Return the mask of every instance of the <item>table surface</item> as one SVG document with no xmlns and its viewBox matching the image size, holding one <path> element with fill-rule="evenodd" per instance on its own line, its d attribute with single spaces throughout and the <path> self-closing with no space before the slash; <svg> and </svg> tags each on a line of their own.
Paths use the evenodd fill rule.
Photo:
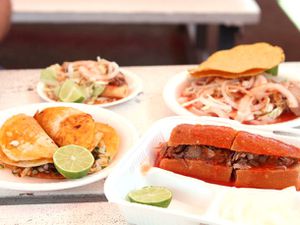
<svg viewBox="0 0 300 225">
<path fill-rule="evenodd" d="M 192 23 L 205 24 L 212 23 L 232 25 L 240 25 L 258 23 L 260 15 L 260 9 L 254 0 L 163 0 L 165 1 L 157 0 L 91 0 L 87 1 L 83 0 L 72 0 L 72 5 L 69 0 L 12 0 L 13 4 L 13 21 L 18 23 L 37 22 L 51 22 L 55 23 L 76 22 L 82 22 L 131 23 L 165 23 L 169 24 L 176 23 Z"/>
<path fill-rule="evenodd" d="M 5 224 L 26 224 L 26 221 L 31 221 L 31 224 L 53 224 L 58 215 L 62 217 L 57 224 L 126 224 L 125 220 L 120 214 L 117 207 L 104 201 L 106 200 L 103 194 L 103 185 L 104 181 L 100 181 L 83 187 L 66 190 L 51 192 L 37 192 L 33 193 L 0 189 L 0 221 L 5 221 Z M 140 76 L 144 84 L 143 93 L 134 99 L 123 104 L 108 108 L 130 120 L 137 129 L 142 135 L 153 122 L 164 117 L 174 115 L 167 107 L 163 101 L 162 96 L 163 85 L 175 74 L 192 66 L 158 66 L 136 67 L 128 67 L 124 68 Z M 0 110 L 7 108 L 26 104 L 42 102 L 35 90 L 36 85 L 39 79 L 39 70 L 4 70 L 0 72 L 1 89 L 0 96 Z M 12 217 L 13 212 L 18 212 L 18 217 Z M 53 213 L 59 213 L 53 218 Z M 86 216 L 92 220 L 85 220 Z M 88 202 L 86 203 L 73 203 L 75 202 Z M 70 204 L 54 204 L 57 203 L 66 203 Z"/>
<path fill-rule="evenodd" d="M 83 224 L 127 224 L 116 206 L 110 203 L 105 202 L 105 198 L 103 194 L 103 180 L 93 184 L 78 188 L 52 192 L 35 192 L 35 193 L 15 191 L 0 189 L 0 218 L 1 224 L 16 224 L 72 224 L 76 225 Z M 108 108 L 124 116 L 132 122 L 140 134 L 143 134 L 153 122 L 164 117 L 174 115 L 167 107 L 162 98 L 162 91 L 164 86 L 169 79 L 177 73 L 192 67 L 184 65 L 180 66 L 161 66 L 129 67 L 125 68 L 140 76 L 144 84 L 143 93 L 134 99 L 126 103 Z M 5 70 L 0 72 L 1 91 L 0 94 L 0 110 L 11 107 L 25 104 L 42 102 L 35 91 L 35 87 L 39 79 L 39 70 Z M 290 62 L 280 66 L 280 68 L 284 68 L 285 73 L 296 75 L 300 73 L 300 62 Z M 19 217 L 13 217 L 13 215 L 17 213 Z"/>
</svg>

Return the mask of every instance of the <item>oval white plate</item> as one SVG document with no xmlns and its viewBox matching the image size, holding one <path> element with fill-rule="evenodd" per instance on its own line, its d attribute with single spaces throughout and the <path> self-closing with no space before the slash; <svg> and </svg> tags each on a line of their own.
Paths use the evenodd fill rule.
<svg viewBox="0 0 300 225">
<path fill-rule="evenodd" d="M 72 180 L 66 179 L 57 180 L 49 179 L 43 179 L 27 177 L 20 178 L 13 175 L 9 169 L 0 169 L 0 187 L 8 189 L 26 191 L 48 191 L 59 190 L 77 187 L 89 184 L 100 180 L 106 178 L 115 165 L 134 144 L 138 138 L 138 133 L 134 126 L 125 118 L 109 110 L 95 106 L 75 103 L 40 103 L 38 104 L 26 105 L 19 107 L 4 110 L 0 112 L 0 128 L 7 119 L 16 114 L 23 113 L 29 115 L 33 115 L 37 110 L 41 110 L 45 108 L 56 106 L 65 106 L 72 107 L 92 115 L 95 121 L 109 124 L 116 129 L 120 137 L 120 145 L 118 153 L 113 162 L 106 168 L 98 172 L 79 179 Z"/>
<path fill-rule="evenodd" d="M 163 92 L 163 97 L 166 104 L 172 111 L 178 115 L 191 116 L 197 116 L 180 105 L 177 100 L 181 92 L 187 81 L 188 71 L 183 71 L 170 79 L 165 86 Z M 295 67 L 294 71 L 291 69 L 293 65 L 292 63 L 284 63 L 280 65 L 279 76 L 283 78 L 298 80 L 300 81 L 300 77 L 296 75 L 300 72 L 300 67 Z M 283 126 L 290 127 L 295 127 L 300 125 L 300 116 L 299 118 L 285 122 L 273 124 L 261 125 L 248 125 L 251 126 L 267 128 L 274 128 Z"/>
<path fill-rule="evenodd" d="M 143 87 L 141 78 L 137 75 L 127 70 L 121 69 L 121 71 L 124 75 L 129 87 L 129 93 L 127 97 L 120 99 L 116 101 L 103 104 L 95 104 L 98 106 L 104 107 L 108 107 L 123 103 L 132 99 L 136 96 L 141 92 L 142 92 Z M 44 91 L 44 84 L 41 82 L 40 81 L 37 85 L 37 92 L 38 94 L 44 101 L 49 102 L 58 102 L 49 98 Z"/>
</svg>

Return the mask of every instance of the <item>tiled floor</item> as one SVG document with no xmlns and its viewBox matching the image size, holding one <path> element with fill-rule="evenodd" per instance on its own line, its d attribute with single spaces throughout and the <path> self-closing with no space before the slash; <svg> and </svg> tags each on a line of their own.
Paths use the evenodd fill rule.
<svg viewBox="0 0 300 225">
<path fill-rule="evenodd" d="M 50 64 L 67 60 L 84 59 L 95 59 L 98 55 L 102 57 L 117 61 L 121 65 L 138 65 L 177 64 L 198 63 L 195 54 L 194 49 L 189 43 L 187 34 L 185 27 L 179 26 L 135 25 L 105 25 L 91 24 L 85 25 L 81 24 L 73 25 L 45 25 L 31 24 L 29 25 L 13 25 L 10 33 L 5 41 L 0 44 L 0 65 L 9 68 L 31 68 L 44 67 Z M 275 0 L 257 0 L 262 9 L 262 19 L 260 24 L 255 26 L 244 27 L 237 36 L 237 43 L 250 43 L 260 41 L 266 41 L 281 46 L 285 49 L 287 61 L 300 61 L 300 53 L 299 49 L 300 39 L 300 33 L 289 20 L 282 10 L 280 9 Z M 210 41 L 211 49 L 215 47 Z M 211 32 L 215 31 L 213 26 Z"/>
</svg>

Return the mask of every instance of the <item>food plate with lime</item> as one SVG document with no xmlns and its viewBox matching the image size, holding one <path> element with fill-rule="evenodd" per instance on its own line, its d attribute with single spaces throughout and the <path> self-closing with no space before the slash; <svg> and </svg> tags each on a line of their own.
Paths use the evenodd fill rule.
<svg viewBox="0 0 300 225">
<path fill-rule="evenodd" d="M 59 190 L 83 186 L 100 180 L 106 178 L 116 164 L 131 148 L 137 140 L 138 134 L 134 126 L 125 118 L 109 110 L 97 106 L 74 103 L 40 103 L 38 104 L 26 105 L 0 111 L 0 124 L 1 130 L 0 139 L 0 187 L 6 189 L 26 191 L 48 191 Z M 38 151 L 39 147 L 42 151 Z"/>
<path fill-rule="evenodd" d="M 60 65 L 58 63 L 41 70 L 40 76 L 40 80 L 37 86 L 37 93 L 42 99 L 48 102 L 63 102 L 80 103 L 92 105 L 97 105 L 103 107 L 107 107 L 123 103 L 132 99 L 142 91 L 142 82 L 139 76 L 127 70 L 121 69 L 115 62 L 111 62 L 107 60 L 98 58 L 97 61 L 88 60 L 69 62 L 65 62 Z"/>
</svg>

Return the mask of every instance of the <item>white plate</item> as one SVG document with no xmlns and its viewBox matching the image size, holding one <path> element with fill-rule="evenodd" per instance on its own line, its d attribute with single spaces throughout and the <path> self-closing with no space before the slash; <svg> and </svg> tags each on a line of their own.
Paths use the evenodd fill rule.
<svg viewBox="0 0 300 225">
<path fill-rule="evenodd" d="M 77 187 L 89 184 L 100 180 L 106 177 L 115 165 L 132 146 L 137 141 L 138 135 L 137 131 L 133 125 L 125 118 L 109 110 L 95 106 L 82 104 L 70 103 L 40 103 L 38 104 L 26 105 L 19 107 L 4 110 L 0 112 L 0 128 L 7 119 L 16 114 L 23 113 L 29 115 L 33 115 L 37 110 L 41 110 L 45 108 L 56 106 L 65 106 L 72 107 L 92 115 L 95 121 L 106 123 L 110 125 L 116 129 L 120 137 L 120 147 L 115 160 L 106 168 L 98 172 L 79 179 L 71 180 L 65 179 L 61 180 L 43 179 L 27 177 L 20 178 L 13 175 L 9 169 L 0 169 L 0 187 L 8 189 L 26 191 L 46 191 L 59 190 Z"/>
<path fill-rule="evenodd" d="M 178 115 L 185 115 L 189 116 L 191 115 L 196 116 L 196 115 L 180 105 L 177 100 L 180 95 L 181 92 L 187 82 L 187 76 L 189 75 L 188 71 L 184 71 L 176 75 L 169 80 L 164 88 L 163 93 L 163 97 L 166 104 L 170 109 L 171 110 Z M 296 79 L 300 81 L 300 77 L 296 75 L 300 73 L 299 69 L 291 72 L 291 67 L 287 67 L 288 63 L 286 64 L 284 63 L 279 66 L 280 71 L 278 76 L 289 79 Z M 274 128 L 279 126 L 294 127 L 299 126 L 300 124 L 300 118 L 299 118 L 285 122 L 273 124 L 261 125 L 251 125 L 249 126 L 262 127 L 270 127 Z"/>
<path fill-rule="evenodd" d="M 293 214 L 285 214 L 286 210 L 299 209 L 300 205 L 300 193 L 293 188 L 288 188 L 288 190 L 279 190 L 230 187 L 208 183 L 203 181 L 164 170 L 153 166 L 156 158 L 155 149 L 160 143 L 169 140 L 170 134 L 173 128 L 179 124 L 201 124 L 223 126 L 231 127 L 237 130 L 242 130 L 256 134 L 277 139 L 284 142 L 300 147 L 300 142 L 299 138 L 274 134 L 269 131 L 264 131 L 256 128 L 243 125 L 234 121 L 215 117 L 175 116 L 162 119 L 156 122 L 118 164 L 114 170 L 105 181 L 104 192 L 109 201 L 117 204 L 128 222 L 131 224 L 148 225 L 197 225 L 201 224 L 210 225 L 239 225 L 244 224 L 246 217 L 250 215 L 252 219 L 256 219 L 256 224 L 263 220 L 260 216 L 276 218 L 278 222 L 280 217 L 287 219 Z M 157 207 L 127 202 L 126 197 L 129 192 L 145 186 L 161 186 L 166 187 L 171 190 L 173 197 L 170 206 L 166 208 Z M 251 214 L 249 210 L 253 205 L 253 201 L 255 205 L 270 206 L 263 213 Z M 222 214 L 223 208 L 232 214 L 243 220 L 243 222 L 235 223 Z M 141 168 L 144 163 L 149 169 L 146 173 Z M 287 201 L 285 197 L 286 192 L 291 197 Z M 274 211 L 267 211 L 270 207 Z M 235 220 L 234 216 L 230 219 Z M 289 223 L 279 223 L 282 224 L 291 224 Z"/>
<path fill-rule="evenodd" d="M 121 71 L 124 75 L 129 87 L 129 93 L 127 97 L 120 99 L 119 100 L 103 104 L 95 104 L 98 106 L 104 107 L 108 107 L 116 105 L 123 103 L 132 99 L 136 96 L 141 92 L 142 92 L 143 87 L 141 78 L 137 75 L 127 70 L 121 69 Z M 37 92 L 38 94 L 44 101 L 49 102 L 58 102 L 49 98 L 44 91 L 44 83 L 40 82 L 37 85 Z"/>
</svg>

